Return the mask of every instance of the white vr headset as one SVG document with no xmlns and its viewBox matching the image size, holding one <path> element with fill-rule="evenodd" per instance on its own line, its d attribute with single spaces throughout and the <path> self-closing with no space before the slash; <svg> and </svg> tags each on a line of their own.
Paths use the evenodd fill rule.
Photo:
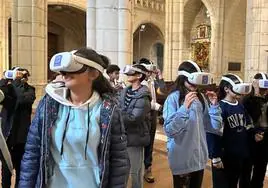
<svg viewBox="0 0 268 188">
<path fill-rule="evenodd" d="M 75 51 L 71 52 L 65 52 L 59 53 L 54 55 L 50 61 L 50 70 L 56 72 L 77 72 L 82 69 L 84 65 L 94 68 L 98 70 L 102 73 L 103 73 L 104 69 L 102 66 L 95 62 L 82 57 L 78 56 L 74 54 Z"/>
<path fill-rule="evenodd" d="M 136 67 L 134 67 L 130 65 L 126 65 L 122 71 L 122 73 L 128 75 L 132 75 L 138 72 L 139 73 L 147 75 L 148 73 Z"/>
<path fill-rule="evenodd" d="M 268 89 L 268 80 L 259 80 L 259 88 L 266 89 Z"/>
<path fill-rule="evenodd" d="M 11 80 L 15 80 L 16 78 L 18 69 L 20 69 L 20 67 L 17 67 L 13 70 L 9 70 L 5 71 L 5 75 L 4 73 L 5 78 Z"/>
<path fill-rule="evenodd" d="M 268 80 L 265 74 L 263 73 L 259 73 L 262 75 L 262 79 L 255 79 L 258 80 L 259 84 L 259 88 L 266 89 L 268 89 Z"/>
<path fill-rule="evenodd" d="M 208 85 L 213 84 L 213 79 L 211 74 L 210 73 L 202 72 L 198 65 L 194 62 L 190 60 L 187 60 L 187 62 L 189 62 L 193 65 L 194 65 L 198 72 L 189 73 L 183 70 L 179 71 L 178 70 L 178 75 L 182 75 L 187 77 L 189 82 L 190 83 L 194 85 Z"/>
<path fill-rule="evenodd" d="M 147 70 L 152 72 L 157 70 L 157 65 L 153 64 L 146 64 L 143 63 L 139 65 L 143 65 Z"/>
<path fill-rule="evenodd" d="M 237 79 L 241 82 L 237 84 L 236 84 L 233 80 L 227 77 L 224 76 L 220 79 L 226 81 L 232 85 L 232 91 L 235 93 L 242 95 L 246 95 L 250 93 L 252 88 L 252 84 L 250 83 L 243 83 L 243 82 L 239 77 L 235 75 L 233 75 L 237 77 Z"/>
</svg>

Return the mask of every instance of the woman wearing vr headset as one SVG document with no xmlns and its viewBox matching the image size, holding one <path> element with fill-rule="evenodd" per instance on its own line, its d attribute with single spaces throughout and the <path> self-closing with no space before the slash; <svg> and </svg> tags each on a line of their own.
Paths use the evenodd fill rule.
<svg viewBox="0 0 268 188">
<path fill-rule="evenodd" d="M 150 119 L 150 108 L 151 110 L 150 102 L 151 98 L 150 93 L 147 86 L 142 85 L 141 82 L 146 78 L 147 72 L 146 68 L 141 65 L 135 65 L 133 66 L 126 66 L 123 72 L 128 76 L 128 82 L 132 85 L 122 90 L 120 98 L 120 104 L 122 111 L 123 120 L 126 128 L 128 145 L 128 152 L 130 160 L 131 168 L 130 172 L 131 180 L 131 188 L 143 188 L 143 171 L 144 147 L 150 143 L 149 123 Z"/>
<path fill-rule="evenodd" d="M 181 63 L 178 69 L 178 76 L 175 82 L 176 88 L 167 98 L 164 105 L 163 115 L 164 119 L 164 129 L 168 139 L 167 146 L 169 163 L 173 176 L 173 180 L 174 188 L 181 188 L 185 187 L 194 188 L 201 188 L 204 170 L 208 159 L 208 154 L 205 129 L 213 129 L 213 127 L 217 128 L 221 126 L 221 111 L 219 106 L 217 103 L 217 97 L 215 92 L 207 92 L 207 97 L 206 97 L 198 91 L 198 85 L 209 85 L 211 80 L 210 74 L 202 72 L 199 66 L 194 62 L 189 60 Z"/>
<path fill-rule="evenodd" d="M 249 131 L 252 127 L 251 122 L 247 113 L 244 107 L 238 100 L 241 96 L 249 93 L 251 89 L 251 85 L 242 81 L 237 75 L 231 74 L 223 75 L 221 81 L 219 85 L 219 102 L 222 112 L 223 126 L 224 124 L 223 130 L 222 137 L 214 137 L 214 139 L 210 138 L 209 141 L 213 147 L 211 152 L 213 153 L 212 165 L 214 169 L 213 170 L 213 185 L 216 187 L 222 187 L 224 182 L 225 187 L 233 188 L 237 188 L 238 184 L 240 188 L 245 188 L 250 187 L 250 176 L 251 172 L 250 161 L 249 138 Z"/>
<path fill-rule="evenodd" d="M 129 161 L 127 151 L 127 142 L 124 128 L 120 113 L 112 94 L 113 90 L 109 83 L 104 77 L 102 73 L 109 63 L 107 58 L 88 48 L 82 48 L 74 52 L 65 52 L 54 55 L 50 63 L 50 70 L 63 74 L 63 80 L 66 86 L 49 84 L 46 88 L 46 94 L 40 102 L 30 128 L 21 167 L 21 171 L 19 187 L 31 188 L 38 187 L 72 187 L 87 188 L 126 187 L 126 185 L 129 169 Z"/>
<path fill-rule="evenodd" d="M 268 79 L 267 74 L 263 73 L 258 73 L 254 76 L 254 80 L 252 84 L 252 89 L 251 93 L 243 98 L 243 103 L 245 107 L 253 122 L 254 130 L 252 131 L 251 150 L 252 155 L 253 169 L 251 183 L 252 188 L 263 188 L 263 183 L 265 176 L 268 159 L 268 112 L 267 108 L 268 104 L 267 98 L 268 84 Z"/>
</svg>

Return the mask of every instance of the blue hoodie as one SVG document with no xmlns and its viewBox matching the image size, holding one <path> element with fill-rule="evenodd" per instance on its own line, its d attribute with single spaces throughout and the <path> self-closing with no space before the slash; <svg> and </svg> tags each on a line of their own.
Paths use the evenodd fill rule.
<svg viewBox="0 0 268 188">
<path fill-rule="evenodd" d="M 198 101 L 194 101 L 188 110 L 184 105 L 179 105 L 179 99 L 180 95 L 179 91 L 175 91 L 168 96 L 165 102 L 164 107 L 163 113 L 164 121 L 164 126 L 165 132 L 168 138 L 167 146 L 168 152 L 168 158 L 170 167 L 173 175 L 177 175 L 189 173 L 200 170 L 204 169 L 208 160 L 208 152 L 206 140 L 206 130 L 210 130 L 217 129 L 222 126 L 221 110 L 219 105 L 215 106 L 211 105 L 210 107 L 206 102 L 204 111 L 202 104 Z"/>
</svg>

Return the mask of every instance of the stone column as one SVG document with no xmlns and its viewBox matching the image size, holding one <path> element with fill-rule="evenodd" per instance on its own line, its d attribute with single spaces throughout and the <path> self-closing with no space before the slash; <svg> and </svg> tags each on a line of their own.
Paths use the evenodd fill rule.
<svg viewBox="0 0 268 188">
<path fill-rule="evenodd" d="M 224 68 L 224 63 L 228 63 L 227 62 L 223 62 L 223 41 L 224 37 L 223 33 L 224 29 L 224 1 L 220 0 L 219 1 L 215 1 L 215 3 L 213 7 L 214 10 L 210 10 L 211 16 L 212 35 L 211 38 L 211 54 L 210 59 L 211 57 L 210 66 L 209 68 L 211 73 L 214 75 L 214 79 L 218 84 L 220 80 L 222 75 L 222 74 L 226 74 L 226 72 L 223 72 Z"/>
<path fill-rule="evenodd" d="M 166 28 L 165 32 L 166 36 L 165 40 L 164 69 L 164 76 L 166 80 L 175 80 L 177 76 L 177 69 L 179 65 L 180 62 L 182 62 L 183 44 L 183 12 L 184 4 L 183 0 L 166 0 Z"/>
<path fill-rule="evenodd" d="M 37 96 L 41 96 L 44 86 L 47 82 L 47 0 L 13 0 L 12 21 L 12 65 L 26 68 L 30 71 L 31 75 L 29 82 L 36 87 Z"/>
<path fill-rule="evenodd" d="M 5 0 L 0 0 L 0 10 L 1 8 L 0 15 L 0 76 L 2 76 L 3 71 L 8 69 L 8 18 L 6 15 L 6 5 Z"/>
<path fill-rule="evenodd" d="M 118 0 L 114 1 L 110 0 L 88 0 L 87 9 L 87 46 L 93 48 L 98 52 L 108 56 L 111 61 L 111 63 L 119 65 L 120 69 L 124 67 L 124 65 L 132 63 L 132 48 L 131 44 L 132 36 L 131 19 L 132 5 L 132 1 L 126 0 Z"/>
<path fill-rule="evenodd" d="M 247 7 L 246 30 L 246 38 L 245 61 L 245 81 L 251 81 L 256 73 L 261 72 L 268 72 L 268 51 L 267 53 L 268 47 L 268 4 L 266 0 L 247 0 Z"/>
</svg>

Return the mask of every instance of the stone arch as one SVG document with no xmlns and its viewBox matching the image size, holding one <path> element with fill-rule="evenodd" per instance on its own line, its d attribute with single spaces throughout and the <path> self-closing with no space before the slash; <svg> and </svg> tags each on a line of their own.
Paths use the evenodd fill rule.
<svg viewBox="0 0 268 188">
<path fill-rule="evenodd" d="M 59 52 L 68 51 L 79 48 L 86 45 L 86 11 L 80 8 L 74 7 L 69 3 L 61 4 L 49 4 L 47 12 L 48 12 L 48 43 L 47 47 L 48 63 L 53 55 Z M 48 79 L 53 78 L 53 73 L 48 69 Z M 70 20 L 77 20 L 74 22 L 70 22 Z"/>
<path fill-rule="evenodd" d="M 139 22 L 139 25 L 135 25 L 133 26 L 134 30 L 133 29 L 133 34 L 138 30 L 141 25 L 151 25 L 159 34 L 164 40 L 164 33 L 162 29 L 161 31 L 161 28 L 158 24 L 153 22 L 147 21 L 144 20 L 144 21 Z"/>
<path fill-rule="evenodd" d="M 159 33 L 163 38 L 165 37 L 164 32 L 165 34 L 164 30 L 164 26 L 163 28 L 160 23 L 152 21 L 153 20 L 140 20 L 140 21 L 135 23 L 133 26 L 133 34 L 136 32 L 141 25 L 148 24 L 152 25 L 155 29 L 157 29 Z"/>
<path fill-rule="evenodd" d="M 80 1 L 74 0 L 48 0 L 48 5 L 63 5 L 72 7 L 78 9 L 82 11 L 86 11 L 87 5 L 86 7 L 87 3 L 86 5 L 87 1 L 85 0 L 78 0 Z"/>
<path fill-rule="evenodd" d="M 215 7 L 217 7 L 216 5 L 216 1 L 218 0 L 200 0 L 205 6 L 209 12 L 209 13 L 211 16 L 211 21 L 213 20 L 214 22 L 214 18 L 216 15 L 216 11 Z M 184 8 L 190 1 L 194 1 L 192 0 L 186 0 L 184 3 Z"/>
<path fill-rule="evenodd" d="M 200 1 L 204 4 L 208 11 L 210 15 L 211 25 L 211 53 L 209 57 L 210 57 L 210 72 L 216 75 L 215 80 L 219 82 L 220 76 L 222 73 L 224 64 L 223 57 L 223 50 L 224 38 L 223 40 L 225 26 L 224 25 L 224 21 L 226 8 L 226 4 L 222 1 L 218 0 L 198 0 L 200 3 Z M 187 5 L 187 3 L 193 1 L 197 1 L 195 0 L 186 0 L 184 5 Z"/>
<path fill-rule="evenodd" d="M 165 35 L 165 12 L 156 12 L 148 8 L 144 9 L 141 9 L 137 7 L 135 7 L 133 11 L 133 15 L 134 19 L 132 25 L 132 33 L 134 33 L 141 24 L 150 23 L 151 23 L 158 27 L 161 32 L 162 32 L 163 36 Z"/>
<path fill-rule="evenodd" d="M 154 46 L 157 43 L 161 43 L 164 47 L 164 36 L 159 27 L 158 27 L 154 24 L 150 22 L 141 22 L 142 24 L 138 26 L 133 34 L 133 60 L 136 61 L 143 57 L 148 58 L 156 62 L 158 62 L 157 57 Z M 140 29 L 143 24 L 145 27 L 144 29 Z"/>
</svg>

